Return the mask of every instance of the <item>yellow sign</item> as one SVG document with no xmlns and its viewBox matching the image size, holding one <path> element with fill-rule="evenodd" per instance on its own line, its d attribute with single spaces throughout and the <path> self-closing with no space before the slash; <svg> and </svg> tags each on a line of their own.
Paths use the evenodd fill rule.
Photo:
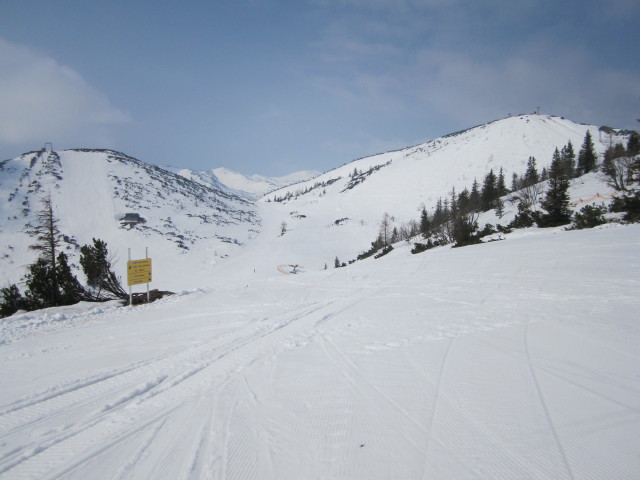
<svg viewBox="0 0 640 480">
<path fill-rule="evenodd" d="M 151 258 L 127 261 L 128 285 L 129 286 L 146 283 L 150 283 L 152 280 L 152 267 Z"/>
</svg>

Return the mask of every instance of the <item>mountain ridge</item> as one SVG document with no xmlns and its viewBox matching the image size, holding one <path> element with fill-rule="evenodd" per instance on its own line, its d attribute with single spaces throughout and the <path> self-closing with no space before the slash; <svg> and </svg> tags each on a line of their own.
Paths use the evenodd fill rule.
<svg viewBox="0 0 640 480">
<path fill-rule="evenodd" d="M 499 120 L 434 139 L 425 143 L 357 159 L 308 179 L 304 177 L 318 172 L 301 172 L 280 178 L 282 182 L 304 178 L 296 183 L 262 195 L 232 188 L 217 177 L 238 174 L 228 169 L 214 169 L 200 173 L 186 169 L 173 171 L 146 163 L 113 150 L 80 149 L 57 152 L 36 151 L 0 163 L 0 198 L 7 199 L 0 210 L 3 220 L 1 234 L 9 248 L 0 260 L 1 282 L 18 283 L 25 267 L 34 260 L 26 246 L 30 241 L 23 231 L 37 209 L 36 199 L 48 190 L 52 193 L 56 215 L 61 219 L 61 230 L 70 238 L 65 246 L 77 268 L 77 249 L 95 237 L 105 240 L 122 260 L 129 247 L 138 255 L 150 246 L 153 255 L 162 257 L 154 278 L 173 289 L 196 288 L 200 286 L 197 276 L 206 272 L 219 261 L 235 254 L 258 237 L 266 241 L 262 255 L 278 258 L 277 263 L 298 263 L 319 268 L 337 257 L 348 259 L 367 249 L 377 234 L 382 215 L 387 212 L 397 225 L 417 219 L 420 208 L 432 209 L 437 199 L 471 186 L 474 178 L 480 182 L 490 169 L 503 169 L 508 182 L 512 173 L 523 174 L 529 156 L 535 156 L 539 170 L 549 165 L 553 151 L 571 141 L 577 151 L 586 131 L 592 132 L 598 154 L 603 152 L 611 137 L 600 138 L 598 126 L 580 125 L 560 117 L 537 115 L 522 115 Z M 118 221 L 127 213 L 137 213 L 148 221 L 125 228 Z M 274 180 L 268 177 L 239 175 L 240 180 L 263 186 Z M 311 242 L 317 245 L 310 259 L 304 246 Z"/>
<path fill-rule="evenodd" d="M 57 152 L 44 150 L 28 154 L 0 163 L 1 178 L 0 195 L 6 199 L 0 210 L 3 219 L 2 234 L 9 246 L 8 251 L 0 260 L 5 281 L 16 282 L 18 274 L 31 256 L 25 244 L 30 242 L 24 232 L 31 223 L 38 208 L 38 199 L 45 195 L 51 195 L 60 230 L 66 235 L 63 247 L 77 267 L 79 245 L 91 243 L 93 237 L 106 241 L 122 258 L 125 247 L 134 249 L 134 255 L 141 255 L 147 247 L 172 257 L 171 263 L 179 264 L 185 253 L 197 250 L 209 263 L 225 257 L 245 243 L 256 233 L 259 223 L 253 203 L 232 193 L 199 183 L 113 150 L 76 149 Z M 125 226 L 119 220 L 127 213 L 136 213 L 146 221 Z M 159 276 L 170 275 L 160 267 Z"/>
</svg>

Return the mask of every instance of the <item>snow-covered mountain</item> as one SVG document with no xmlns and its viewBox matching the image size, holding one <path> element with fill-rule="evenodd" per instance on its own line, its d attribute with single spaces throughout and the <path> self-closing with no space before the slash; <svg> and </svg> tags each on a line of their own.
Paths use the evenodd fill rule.
<svg viewBox="0 0 640 480">
<path fill-rule="evenodd" d="M 315 258 L 298 258 L 300 263 L 332 263 L 335 256 L 347 260 L 368 249 L 376 236 L 382 216 L 386 212 L 393 218 L 396 225 L 418 219 L 421 207 L 433 209 L 438 198 L 445 198 L 453 188 L 458 192 L 471 187 L 475 178 L 481 186 L 486 174 L 492 169 L 496 175 L 502 167 L 508 187 L 513 173 L 524 174 L 529 156 L 535 157 L 539 172 L 550 165 L 554 149 L 562 149 L 570 140 L 577 155 L 587 131 L 590 131 L 597 151 L 601 154 L 612 140 L 608 135 L 601 135 L 597 126 L 581 125 L 559 117 L 542 115 L 523 115 L 500 120 L 439 138 L 423 144 L 359 159 L 325 173 L 313 179 L 272 192 L 260 199 L 268 215 L 276 216 L 286 223 L 288 232 L 280 241 L 288 242 L 287 253 L 293 258 L 307 249 L 299 246 L 312 240 L 317 243 Z M 276 226 L 273 234 L 279 233 Z"/>
<path fill-rule="evenodd" d="M 314 178 L 321 173 L 317 171 L 303 171 L 297 172 L 281 177 L 269 177 L 255 174 L 250 176 L 246 175 L 225 167 L 221 167 L 203 171 L 170 167 L 165 168 L 189 179 L 216 188 L 228 191 L 237 195 L 244 196 L 250 199 L 254 200 L 267 193 L 280 188 Z"/>
<path fill-rule="evenodd" d="M 254 203 L 222 189 L 196 182 L 115 151 L 103 150 L 72 150 L 53 152 L 43 150 L 25 154 L 17 158 L 0 163 L 0 213 L 2 220 L 0 235 L 7 247 L 0 261 L 1 282 L 19 282 L 26 264 L 33 262 L 35 254 L 27 248 L 33 241 L 24 233 L 27 226 L 33 224 L 36 212 L 41 209 L 40 199 L 50 193 L 60 230 L 65 236 L 64 248 L 72 261 L 77 264 L 79 246 L 91 243 L 93 237 L 106 241 L 111 250 L 117 252 L 121 267 L 126 263 L 129 247 L 133 258 L 144 258 L 146 246 L 154 263 L 154 277 L 161 283 L 175 277 L 176 271 L 193 270 L 224 258 L 248 242 L 259 229 Z M 141 217 L 142 222 L 125 223 L 121 220 L 128 214 Z"/>
<path fill-rule="evenodd" d="M 474 178 L 480 182 L 490 169 L 502 169 L 508 182 L 512 173 L 523 174 L 529 156 L 535 156 L 539 170 L 550 163 L 553 151 L 571 141 L 577 152 L 587 130 L 591 131 L 597 150 L 601 153 L 612 139 L 593 126 L 580 125 L 565 119 L 551 116 L 525 115 L 503 119 L 439 138 L 424 144 L 359 159 L 320 175 L 310 171 L 277 178 L 246 176 L 225 168 L 201 171 L 158 168 L 118 152 L 93 150 L 74 150 L 59 152 L 34 152 L 0 163 L 0 194 L 3 198 L 1 235 L 8 247 L 0 262 L 1 282 L 17 283 L 35 254 L 26 247 L 32 242 L 24 233 L 25 227 L 32 222 L 41 196 L 51 193 L 61 230 L 67 237 L 66 249 L 76 266 L 78 246 L 90 243 L 94 237 L 105 240 L 124 265 L 129 247 L 134 258 L 142 257 L 147 246 L 154 261 L 154 277 L 159 288 L 178 289 L 198 286 L 197 275 L 210 275 L 209 268 L 255 238 L 261 221 L 270 240 L 262 243 L 267 256 L 280 257 L 276 263 L 298 263 L 316 267 L 332 264 L 335 257 L 347 260 L 368 249 L 377 232 L 383 213 L 388 213 L 396 225 L 417 218 L 420 207 L 433 208 L 437 199 L 456 189 L 470 188 Z M 147 221 L 131 227 L 121 225 L 120 219 L 127 213 L 138 214 Z M 288 232 L 281 236 L 283 222 Z M 311 241 L 315 249 L 306 248 Z M 269 191 L 257 201 L 257 196 Z M 269 246 L 273 238 L 277 245 Z"/>
<path fill-rule="evenodd" d="M 269 192 L 286 186 L 317 177 L 321 173 L 317 171 L 299 171 L 285 176 L 277 177 L 270 177 L 256 174 L 249 176 L 240 173 L 227 168 L 217 168 L 212 171 L 222 183 L 236 190 L 247 192 L 257 197 L 261 196 Z"/>
</svg>

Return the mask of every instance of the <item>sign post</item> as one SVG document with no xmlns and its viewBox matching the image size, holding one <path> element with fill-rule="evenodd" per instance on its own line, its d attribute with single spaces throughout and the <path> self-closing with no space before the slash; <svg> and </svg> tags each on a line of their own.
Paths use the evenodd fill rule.
<svg viewBox="0 0 640 480">
<path fill-rule="evenodd" d="M 127 263 L 127 276 L 129 289 L 130 305 L 132 305 L 132 290 L 130 286 L 145 283 L 147 284 L 147 304 L 150 301 L 149 284 L 152 280 L 152 262 L 148 255 L 148 246 L 145 250 L 145 259 L 131 260 L 131 250 L 129 247 L 129 259 Z"/>
</svg>

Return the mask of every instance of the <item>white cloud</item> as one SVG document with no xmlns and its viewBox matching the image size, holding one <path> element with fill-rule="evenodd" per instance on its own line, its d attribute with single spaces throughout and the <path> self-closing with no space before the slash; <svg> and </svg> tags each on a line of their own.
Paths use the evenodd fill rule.
<svg viewBox="0 0 640 480">
<path fill-rule="evenodd" d="M 113 106 L 105 95 L 91 86 L 76 71 L 32 50 L 0 39 L 0 119 L 0 148 L 35 148 L 47 141 L 68 146 L 109 146 L 114 139 L 118 128 L 131 122 L 130 115 Z"/>
</svg>

